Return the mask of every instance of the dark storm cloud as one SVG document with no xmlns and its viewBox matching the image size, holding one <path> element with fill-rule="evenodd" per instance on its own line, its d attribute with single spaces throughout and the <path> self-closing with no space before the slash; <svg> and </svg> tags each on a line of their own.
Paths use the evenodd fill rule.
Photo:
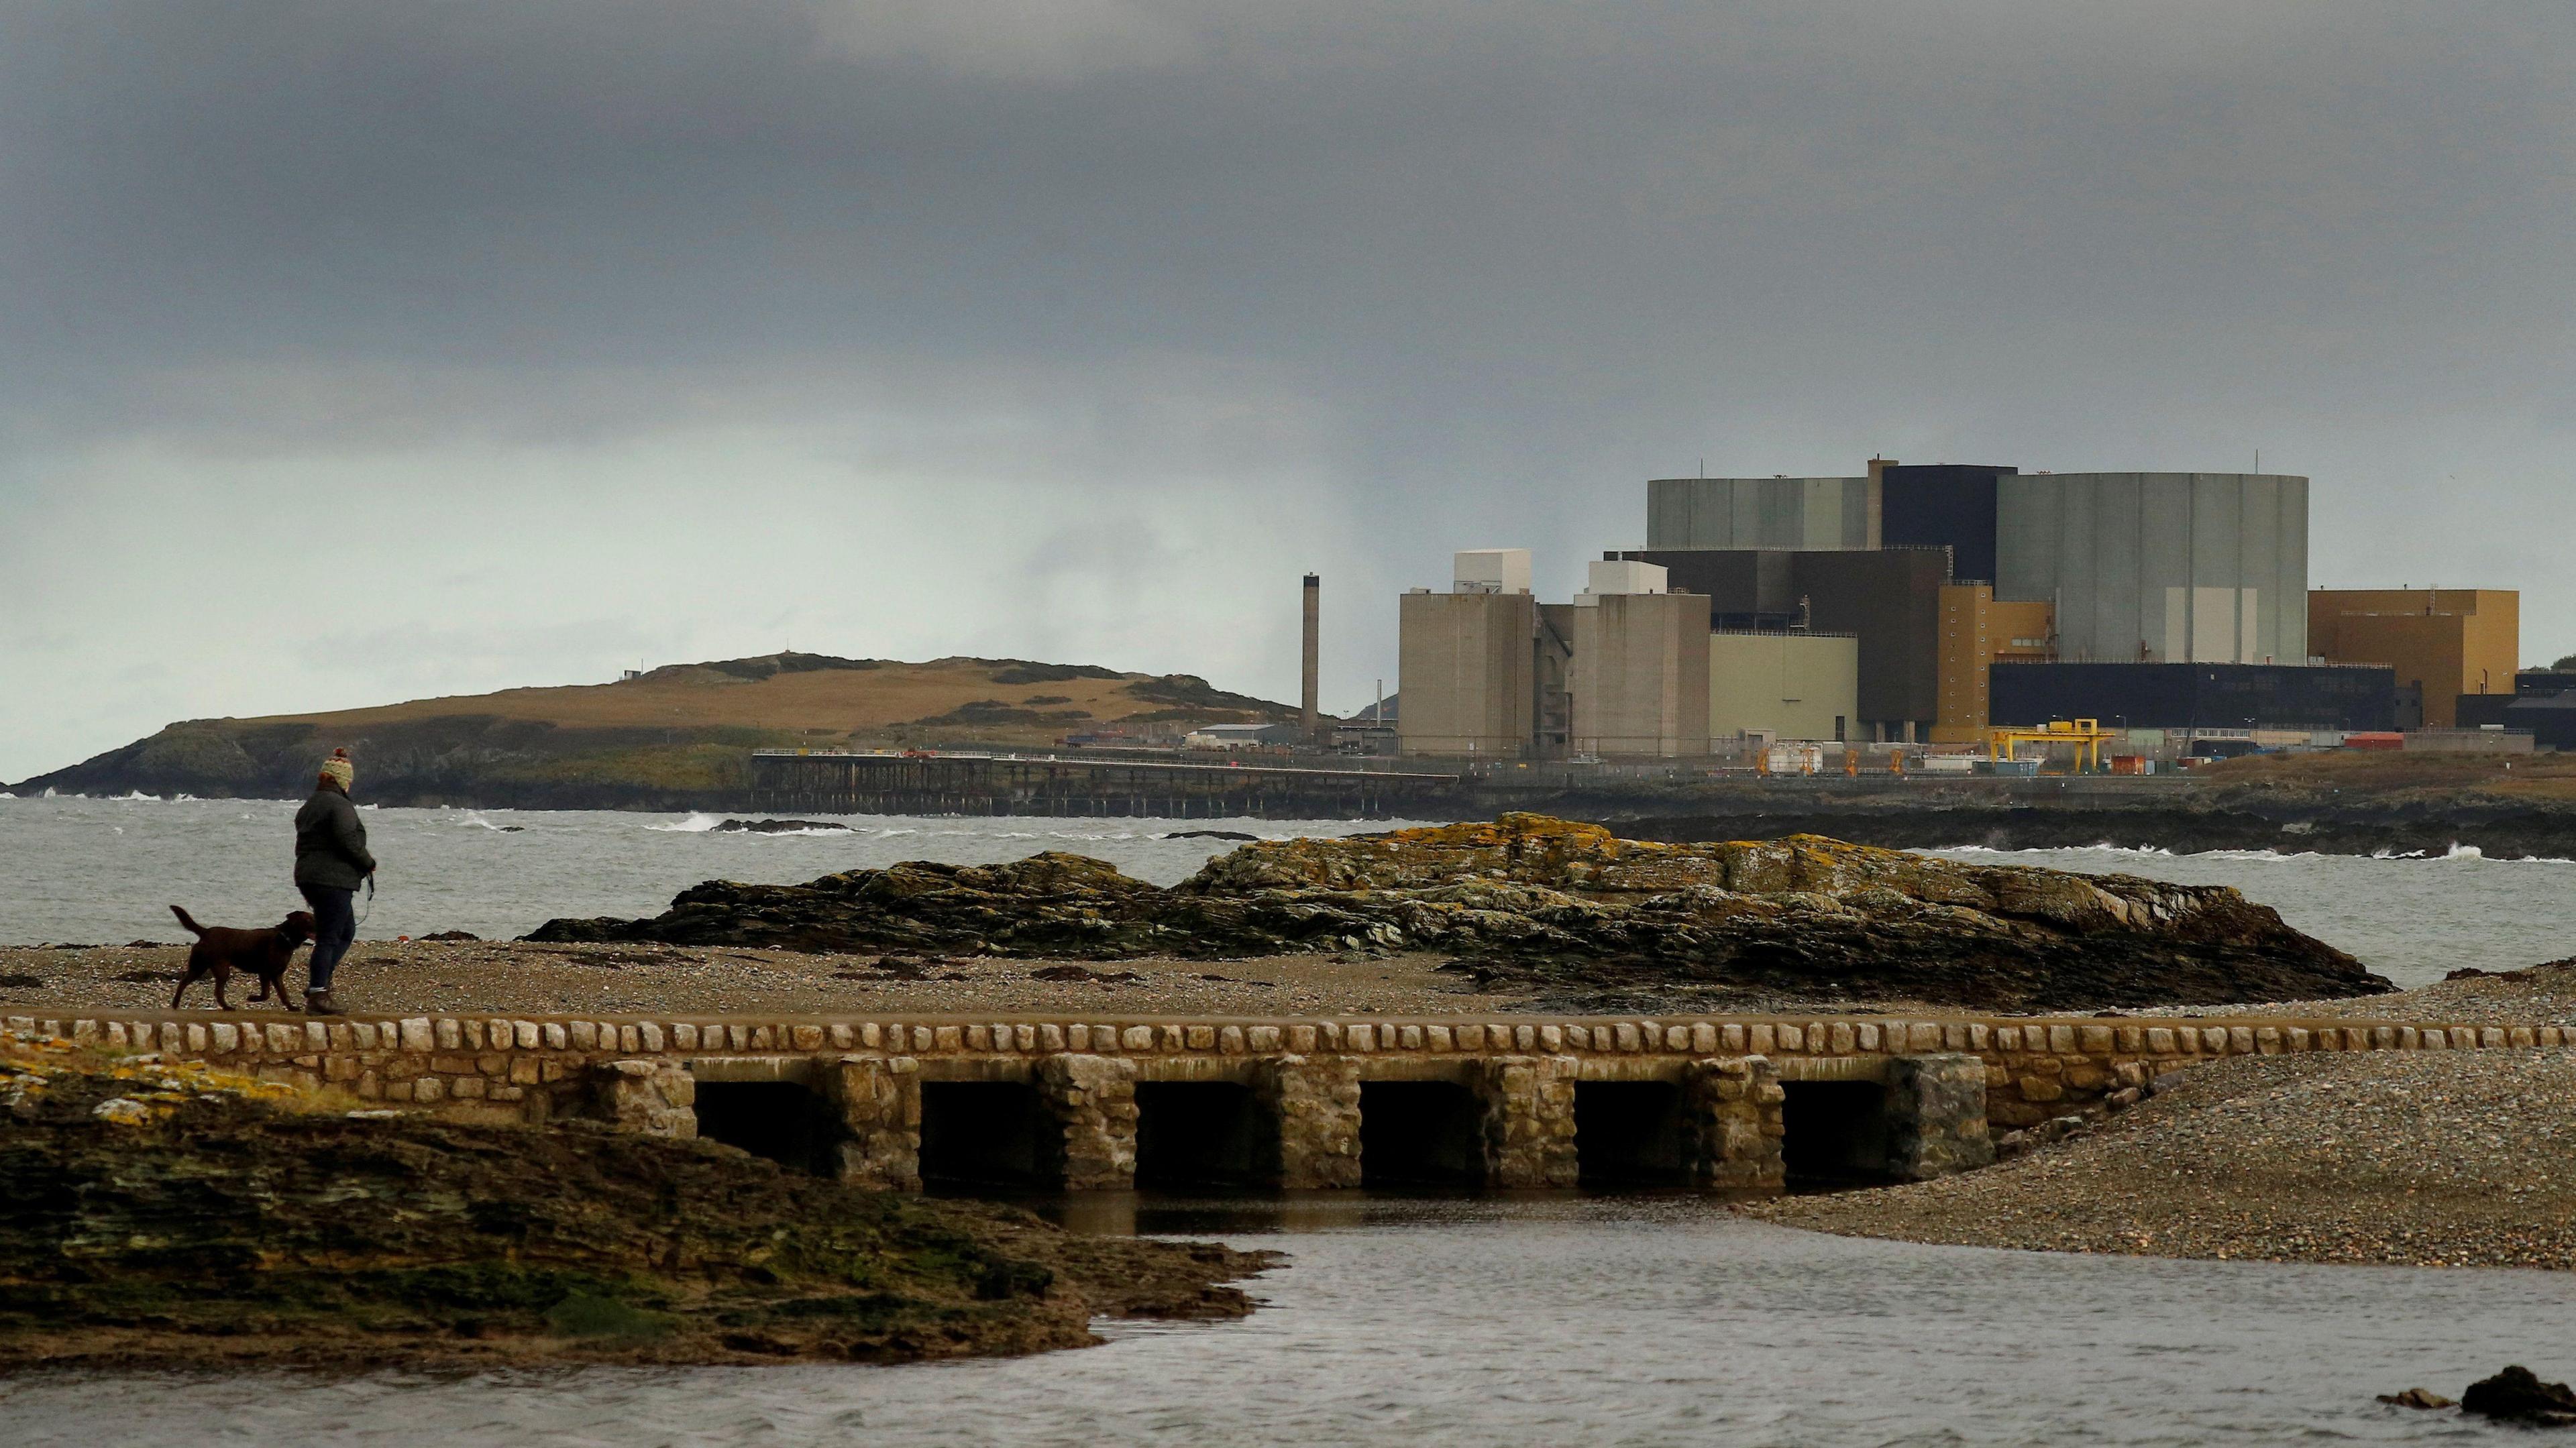
<svg viewBox="0 0 2576 1448">
<path fill-rule="evenodd" d="M 0 503 L 107 479 L 185 510 L 228 468 L 323 469 L 347 488 L 545 474 L 492 463 L 491 449 L 628 467 L 675 491 L 752 477 L 695 431 L 795 440 L 865 495 L 1006 477 L 1013 502 L 971 520 L 1032 560 L 1018 587 L 1114 593 L 1136 560 L 1083 557 L 1107 545 L 1086 499 L 1183 487 L 1237 503 L 1262 548 L 1348 536 L 1351 553 L 1259 561 L 1332 572 L 1349 676 L 1391 672 L 1381 595 L 1435 577 L 1449 547 L 1530 542 L 1557 590 L 1585 551 L 1638 538 L 1644 476 L 1688 470 L 1847 472 L 1871 451 L 2081 467 L 2284 467 L 2318 477 L 2318 575 L 2339 583 L 2424 567 L 2529 590 L 2525 627 L 2576 636 L 2576 607 L 2502 529 L 2420 527 L 2467 497 L 2545 525 L 2568 521 L 2564 426 L 2576 209 L 2576 11 L 2554 4 L 2177 3 L 1329 4 L 1075 0 L 62 4 L 0 13 Z M 1050 644 L 1071 657 L 1089 613 L 1016 607 L 952 647 Z M 1290 644 L 1264 621 L 1230 665 L 1156 657 L 1278 691 Z M 16 627 L 54 639 L 69 601 L 26 598 Z M 99 513 L 49 496 L 41 513 L 76 531 Z M 164 646 L 116 631 L 83 648 Z M 439 612 L 393 584 L 384 607 Z"/>
</svg>

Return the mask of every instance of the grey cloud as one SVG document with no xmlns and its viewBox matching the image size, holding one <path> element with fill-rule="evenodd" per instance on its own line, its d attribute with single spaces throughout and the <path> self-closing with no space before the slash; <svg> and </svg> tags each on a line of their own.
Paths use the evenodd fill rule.
<svg viewBox="0 0 2576 1448">
<path fill-rule="evenodd" d="M 940 530 L 947 495 L 978 552 L 1036 570 L 943 649 L 1079 654 L 1086 636 L 1273 693 L 1293 679 L 1293 646 L 1250 589 L 1192 637 L 1121 615 L 1123 579 L 1170 561 L 1097 518 L 1178 505 L 1235 510 L 1247 559 L 1328 570 L 1339 688 L 1393 671 L 1374 598 L 1435 576 L 1449 546 L 1527 542 L 1563 588 L 1588 550 L 1637 540 L 1644 476 L 1678 471 L 1839 472 L 1874 450 L 2067 468 L 2275 465 L 2318 478 L 2320 576 L 2441 568 L 2527 589 L 2526 630 L 2576 644 L 2576 593 L 2530 539 L 2566 530 L 2576 29 L 2564 3 L 2063 5 L 2052 0 L 1220 5 L 1198 0 L 564 0 L 428 4 L 64 0 L 0 18 L 0 507 L 49 521 L 0 533 L 0 563 L 18 563 L 122 517 L 121 477 L 188 517 L 283 505 L 245 480 L 313 477 L 429 513 L 630 477 L 636 548 L 693 492 L 824 486 Z M 78 590 L 0 583 L 13 628 L 92 652 L 187 648 Z M 963 540 L 865 536 L 851 563 L 890 576 Z M 638 627 L 679 647 L 715 639 L 675 602 Z M 807 607 L 778 582 L 725 599 L 763 620 Z M 428 615 L 447 595 L 393 578 L 380 606 Z M 485 547 L 431 526 L 444 573 L 477 566 Z M 1163 547 L 1215 547 L 1198 514 Z M 2466 501 L 2525 522 L 2502 537 Z"/>
</svg>

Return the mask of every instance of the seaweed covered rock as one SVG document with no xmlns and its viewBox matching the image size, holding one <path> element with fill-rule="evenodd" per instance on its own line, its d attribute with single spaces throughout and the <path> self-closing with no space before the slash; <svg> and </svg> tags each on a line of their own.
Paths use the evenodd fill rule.
<svg viewBox="0 0 2576 1448">
<path fill-rule="evenodd" d="M 1602 828 L 1528 815 L 1346 839 L 1247 843 L 1168 891 L 1133 879 L 1096 860 L 1054 852 L 995 867 L 908 863 L 780 887 L 711 882 L 683 892 L 660 918 L 549 921 L 531 940 L 773 945 L 819 951 L 919 950 L 1085 959 L 1229 957 L 1324 950 L 1442 952 L 1478 983 L 1563 1000 L 1626 1000 L 1670 991 L 1878 994 L 1982 1008 L 2054 1010 L 2323 998 L 2387 991 L 2388 983 L 2231 889 L 2010 866 L 1968 865 L 1804 835 L 1779 841 L 1673 844 L 1621 840 Z"/>
<path fill-rule="evenodd" d="M 0 1038 L 0 1173 L 10 1204 L 0 1215 L 0 1370 L 27 1366 L 490 1365 L 552 1360 L 692 1363 L 809 1359 L 893 1361 L 1086 1345 L 1093 1315 L 1238 1316 L 1250 1303 L 1224 1282 L 1267 1266 L 1267 1257 L 1209 1246 L 1070 1236 L 1011 1208 L 905 1199 L 792 1172 L 718 1143 L 622 1135 L 577 1123 L 543 1128 L 472 1127 L 374 1109 L 180 1062 L 92 1054 L 61 1041 Z"/>
</svg>

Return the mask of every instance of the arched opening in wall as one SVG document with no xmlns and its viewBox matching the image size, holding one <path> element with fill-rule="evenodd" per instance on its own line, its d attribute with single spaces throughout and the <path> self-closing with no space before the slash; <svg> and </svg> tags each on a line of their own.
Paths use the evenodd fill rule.
<svg viewBox="0 0 2576 1448">
<path fill-rule="evenodd" d="M 1684 1185 L 1688 1178 L 1681 1090 L 1670 1082 L 1580 1081 L 1575 1086 L 1576 1145 L 1581 1183 L 1588 1187 L 1651 1187 Z"/>
<path fill-rule="evenodd" d="M 1058 1164 L 1044 1147 L 1053 1124 L 1033 1086 L 1019 1082 L 924 1082 L 921 1087 L 920 1171 L 925 1185 L 953 1189 L 1027 1190 L 1058 1185 Z"/>
<path fill-rule="evenodd" d="M 845 1126 L 831 1104 L 798 1082 L 774 1081 L 698 1081 L 694 1087 L 699 1136 L 729 1144 L 796 1170 L 827 1176 L 838 1174 L 837 1148 L 846 1137 Z"/>
<path fill-rule="evenodd" d="M 1140 1187 L 1171 1189 L 1249 1187 L 1269 1177 L 1259 1161 L 1261 1138 L 1253 1093 L 1247 1086 L 1226 1082 L 1140 1082 L 1136 1084 L 1137 1130 L 1136 1181 Z"/>
<path fill-rule="evenodd" d="M 1888 1182 L 1886 1087 L 1871 1081 L 1784 1081 L 1782 1154 L 1789 1188 L 1817 1190 Z"/>
<path fill-rule="evenodd" d="M 1361 1163 L 1365 1187 L 1450 1188 L 1479 1186 L 1484 1178 L 1480 1114 L 1474 1096 L 1466 1087 L 1449 1082 L 1371 1081 L 1361 1086 Z"/>
</svg>

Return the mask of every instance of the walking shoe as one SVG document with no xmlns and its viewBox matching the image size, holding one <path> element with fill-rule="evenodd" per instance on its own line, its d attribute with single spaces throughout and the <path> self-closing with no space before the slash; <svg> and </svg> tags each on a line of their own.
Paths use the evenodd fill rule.
<svg viewBox="0 0 2576 1448">
<path fill-rule="evenodd" d="M 327 989 L 307 990 L 304 998 L 303 1009 L 306 1014 L 319 1016 L 339 1016 L 345 1014 L 344 1010 L 335 1003 L 332 992 Z"/>
</svg>

